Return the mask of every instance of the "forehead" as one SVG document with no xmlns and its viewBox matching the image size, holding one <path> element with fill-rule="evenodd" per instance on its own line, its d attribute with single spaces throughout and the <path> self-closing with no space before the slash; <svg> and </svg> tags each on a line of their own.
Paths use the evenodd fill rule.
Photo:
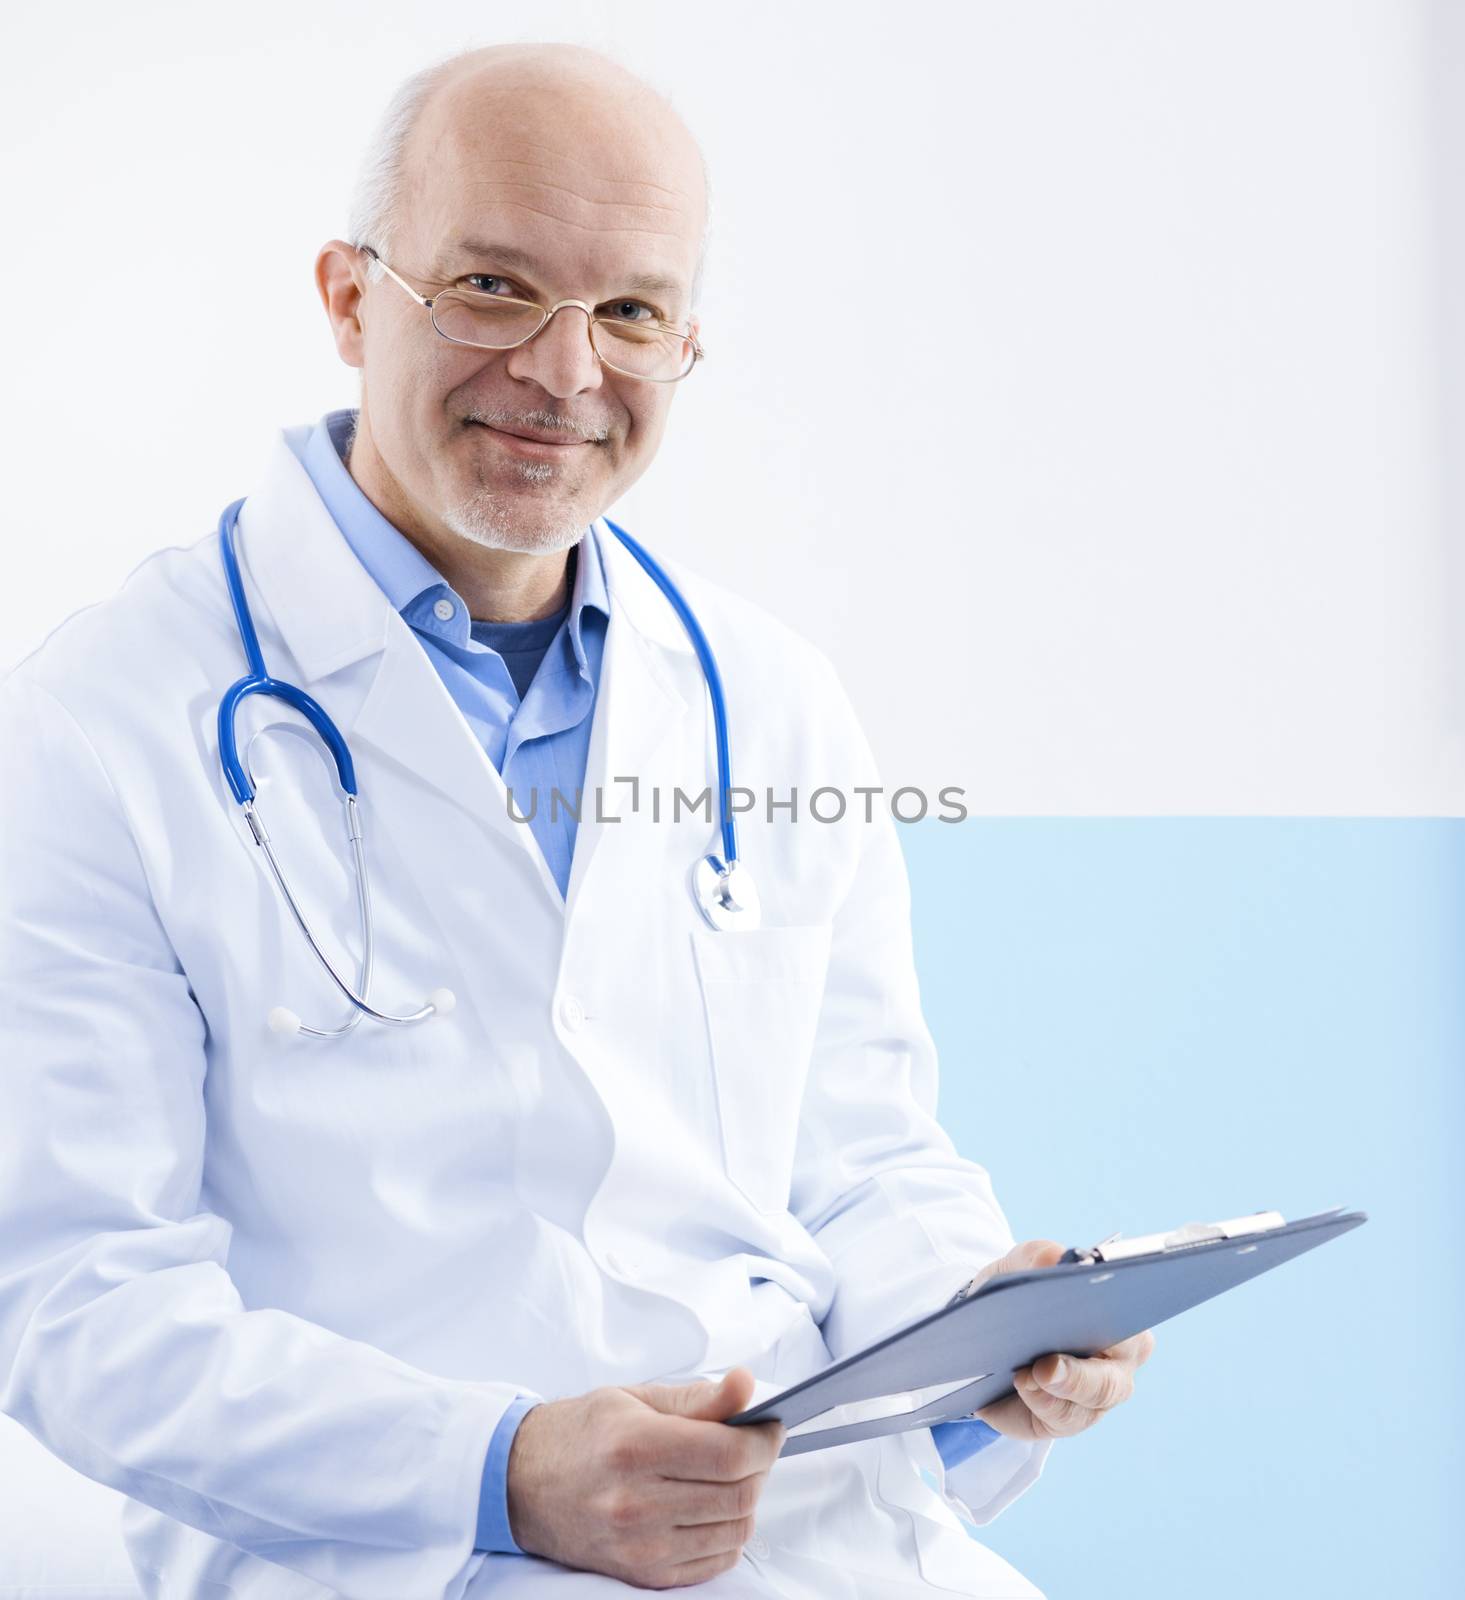
<svg viewBox="0 0 1465 1600">
<path fill-rule="evenodd" d="M 584 285 L 634 275 L 690 290 L 706 206 L 700 164 L 690 139 L 663 107 L 628 99 L 531 86 L 514 89 L 459 89 L 423 118 L 411 163 L 414 170 L 405 225 L 416 258 L 444 268 L 472 242 L 495 243 L 518 255 L 515 265 L 537 263 L 544 288 Z"/>
</svg>

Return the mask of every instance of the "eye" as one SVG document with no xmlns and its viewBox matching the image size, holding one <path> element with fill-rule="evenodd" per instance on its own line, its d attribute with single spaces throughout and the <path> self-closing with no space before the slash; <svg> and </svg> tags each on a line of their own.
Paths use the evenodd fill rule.
<svg viewBox="0 0 1465 1600">
<path fill-rule="evenodd" d="M 498 275 L 480 274 L 471 274 L 458 281 L 466 284 L 476 292 L 504 297 L 524 299 L 530 298 L 512 281 Z M 480 288 L 475 279 L 487 287 Z"/>
<path fill-rule="evenodd" d="M 614 317 L 620 320 L 631 321 L 660 321 L 659 314 L 653 308 L 634 300 L 623 300 L 618 302 L 609 303 L 608 309 Z"/>
</svg>

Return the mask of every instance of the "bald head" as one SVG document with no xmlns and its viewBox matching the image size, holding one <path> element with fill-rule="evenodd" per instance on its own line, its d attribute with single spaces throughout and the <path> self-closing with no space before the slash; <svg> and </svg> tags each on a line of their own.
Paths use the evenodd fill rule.
<svg viewBox="0 0 1465 1600">
<path fill-rule="evenodd" d="M 617 62 L 584 46 L 556 43 L 500 44 L 464 51 L 421 71 L 400 87 L 380 126 L 352 203 L 351 237 L 374 246 L 388 260 L 403 253 L 404 238 L 427 236 L 471 194 L 506 209 L 546 208 L 564 227 L 639 234 L 669 253 L 691 254 L 684 313 L 697 305 L 704 271 L 709 198 L 705 161 L 681 117 L 664 97 Z M 557 167 L 574 168 L 573 187 L 558 183 Z"/>
</svg>

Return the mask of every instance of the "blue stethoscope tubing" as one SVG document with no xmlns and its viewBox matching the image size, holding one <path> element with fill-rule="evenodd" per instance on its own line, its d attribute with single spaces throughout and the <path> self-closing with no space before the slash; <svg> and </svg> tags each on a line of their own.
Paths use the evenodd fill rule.
<svg viewBox="0 0 1465 1600">
<path fill-rule="evenodd" d="M 389 1026 L 406 1026 L 448 1013 L 456 1002 L 450 989 L 435 989 L 420 1008 L 400 1016 L 378 1010 L 368 1000 L 373 961 L 372 915 L 355 767 L 346 741 L 322 706 L 302 689 L 268 673 L 244 588 L 235 540 L 242 497 L 226 506 L 219 519 L 220 550 L 226 583 L 249 670 L 222 695 L 217 714 L 219 756 L 226 782 L 305 940 L 351 1009 L 345 1022 L 329 1030 L 305 1026 L 296 1014 L 280 1006 L 271 1011 L 267 1022 L 275 1032 L 334 1039 L 347 1033 L 365 1016 Z M 303 716 L 331 753 L 345 806 L 347 835 L 353 852 L 363 953 L 355 986 L 342 976 L 317 941 L 280 865 L 256 805 L 256 784 L 238 749 L 236 723 L 239 705 L 252 694 L 277 699 Z M 710 643 L 685 597 L 652 556 L 623 529 L 606 518 L 606 524 L 666 597 L 691 640 L 704 676 L 712 713 L 719 786 L 718 805 L 722 858 L 708 852 L 693 863 L 691 878 L 693 898 L 706 921 L 715 929 L 756 928 L 761 917 L 756 890 L 739 854 L 734 816 L 731 809 L 732 771 L 723 683 Z"/>
<path fill-rule="evenodd" d="M 665 572 L 643 546 L 607 517 L 606 524 L 662 592 L 682 623 L 694 647 L 704 676 L 712 711 L 719 784 L 719 817 L 724 859 L 730 869 L 737 866 L 739 859 L 734 816 L 730 808 L 731 766 L 724 692 L 720 673 L 714 655 L 698 620 L 683 596 Z"/>
</svg>

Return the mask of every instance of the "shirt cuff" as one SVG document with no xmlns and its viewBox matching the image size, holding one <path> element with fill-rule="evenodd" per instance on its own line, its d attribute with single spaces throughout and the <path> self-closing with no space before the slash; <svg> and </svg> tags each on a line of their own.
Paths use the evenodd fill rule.
<svg viewBox="0 0 1465 1600">
<path fill-rule="evenodd" d="M 945 1466 L 949 1469 L 968 1459 L 1002 1436 L 982 1419 L 962 1419 L 932 1425 L 930 1431 Z"/>
<path fill-rule="evenodd" d="M 510 1530 L 507 1497 L 507 1468 L 513 1438 L 524 1415 L 540 1401 L 536 1395 L 520 1395 L 504 1412 L 492 1436 L 483 1471 L 474 1549 L 487 1552 L 526 1554 L 515 1542 Z"/>
</svg>

